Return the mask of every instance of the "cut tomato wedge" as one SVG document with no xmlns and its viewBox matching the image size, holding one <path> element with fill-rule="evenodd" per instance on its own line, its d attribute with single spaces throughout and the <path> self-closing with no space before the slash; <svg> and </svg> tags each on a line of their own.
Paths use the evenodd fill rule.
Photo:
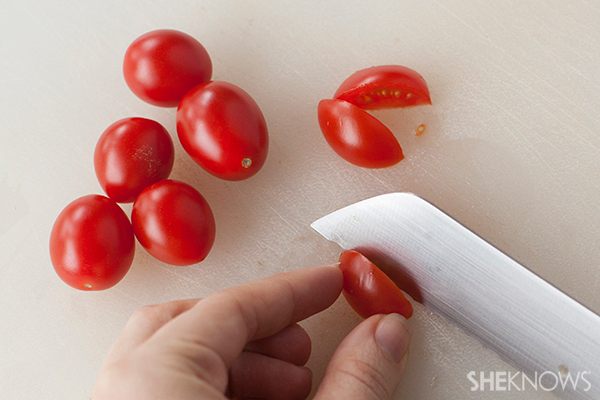
<svg viewBox="0 0 600 400">
<path fill-rule="evenodd" d="M 348 102 L 342 100 L 326 99 L 320 102 L 318 106 L 318 118 L 321 129 L 326 140 L 330 146 L 336 153 L 347 161 L 358 166 L 368 168 L 384 168 L 396 164 L 404 158 L 401 147 L 392 132 L 380 121 L 365 111 Z"/>
<path fill-rule="evenodd" d="M 390 108 L 402 108 L 423 105 L 431 105 L 431 100 L 429 90 L 426 82 L 422 76 L 410 68 L 398 65 L 385 65 L 372 67 L 358 71 L 350 76 L 343 82 L 335 93 L 334 98 L 346 101 L 360 108 L 367 110 Z"/>
</svg>

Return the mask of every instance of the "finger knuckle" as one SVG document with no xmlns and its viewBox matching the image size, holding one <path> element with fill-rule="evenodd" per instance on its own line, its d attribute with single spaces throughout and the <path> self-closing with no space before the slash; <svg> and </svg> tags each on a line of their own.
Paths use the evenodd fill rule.
<svg viewBox="0 0 600 400">
<path fill-rule="evenodd" d="M 160 305 L 145 305 L 135 310 L 130 319 L 132 320 L 143 319 L 143 320 L 148 319 L 154 319 L 161 315 L 162 311 Z"/>
<path fill-rule="evenodd" d="M 375 366 L 370 363 L 360 359 L 348 359 L 338 372 L 344 375 L 363 389 L 362 391 L 366 393 L 366 398 L 376 400 L 387 400 L 391 399 L 393 393 L 384 374 Z"/>
</svg>

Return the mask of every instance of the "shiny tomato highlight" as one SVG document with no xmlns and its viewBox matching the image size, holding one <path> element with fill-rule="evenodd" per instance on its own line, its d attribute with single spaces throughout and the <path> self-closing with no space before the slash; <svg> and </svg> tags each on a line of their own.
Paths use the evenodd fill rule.
<svg viewBox="0 0 600 400">
<path fill-rule="evenodd" d="M 236 181 L 246 179 L 256 174 L 264 164 L 268 151 L 268 132 L 265 119 L 258 105 L 248 93 L 233 84 L 219 81 L 211 81 L 197 86 L 184 96 L 179 105 L 176 118 L 178 136 L 183 147 L 193 160 L 209 173 L 222 179 Z"/>
<path fill-rule="evenodd" d="M 401 147 L 392 132 L 380 121 L 365 111 L 343 100 L 326 99 L 321 101 L 318 106 L 318 118 L 321 130 L 327 142 L 334 151 L 348 162 L 361 167 L 370 168 L 382 168 L 392 166 L 404 158 Z"/>
<path fill-rule="evenodd" d="M 176 107 L 185 94 L 194 87 L 199 84 L 210 80 L 212 75 L 212 63 L 209 55 L 205 48 L 192 36 L 176 30 L 161 29 L 149 32 L 141 36 L 131 43 L 126 52 L 123 63 L 123 72 L 126 83 L 135 95 L 144 101 L 157 106 L 166 107 Z"/>
<path fill-rule="evenodd" d="M 211 208 L 205 199 L 196 189 L 185 183 L 173 180 L 164 180 L 154 184 L 143 191 L 133 204 L 132 217 L 132 222 L 135 235 L 142 246 L 155 258 L 168 264 L 182 266 L 194 264 L 204 260 L 212 248 L 215 238 L 215 221 Z"/>
<path fill-rule="evenodd" d="M 50 236 L 50 254 L 53 267 L 60 278 L 69 285 L 80 290 L 103 290 L 114 286 L 126 275 L 133 261 L 135 249 L 135 241 L 132 226 L 126 215 L 114 201 L 104 196 L 96 195 L 88 195 L 71 202 L 58 216 L 53 226 Z"/>
<path fill-rule="evenodd" d="M 391 279 L 368 259 L 357 251 L 345 250 L 339 257 L 339 267 L 343 274 L 343 294 L 350 305 L 363 319 L 378 314 L 398 313 L 408 319 L 412 316 L 413 310 L 411 303 L 407 300 L 402 292 Z"/>
<path fill-rule="evenodd" d="M 431 104 L 430 93 L 426 82 L 422 76 L 412 69 L 398 65 L 382 65 L 360 70 L 348 77 L 340 86 L 334 95 L 335 99 L 344 100 L 366 110 L 371 110 L 387 108 L 399 108 Z"/>
<path fill-rule="evenodd" d="M 94 154 L 94 165 L 96 174 L 100 184 L 107 195 L 115 201 L 125 203 L 133 202 L 142 190 L 156 182 L 168 178 L 174 163 L 174 149 L 173 142 L 167 130 L 156 121 L 143 118 L 124 118 L 110 125 L 102 134 L 96 146 Z"/>
</svg>

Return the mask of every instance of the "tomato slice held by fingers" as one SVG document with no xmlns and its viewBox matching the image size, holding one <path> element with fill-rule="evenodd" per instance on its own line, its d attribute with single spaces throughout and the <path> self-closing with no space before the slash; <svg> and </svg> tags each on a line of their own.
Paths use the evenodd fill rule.
<svg viewBox="0 0 600 400">
<path fill-rule="evenodd" d="M 366 110 L 371 110 L 389 108 L 401 108 L 422 105 L 431 105 L 431 100 L 429 90 L 426 82 L 422 76 L 412 69 L 398 65 L 382 65 L 360 70 L 348 77 L 340 86 L 334 95 L 335 99 L 344 100 Z"/>
<path fill-rule="evenodd" d="M 335 152 L 347 161 L 358 166 L 368 168 L 383 168 L 396 164 L 404 158 L 401 147 L 392 132 L 380 121 L 365 111 L 346 101 L 331 99 L 325 99 L 318 104 L 318 120 L 325 139 Z"/>
<path fill-rule="evenodd" d="M 345 250 L 339 257 L 339 267 L 343 274 L 343 293 L 350 306 L 364 319 L 376 314 L 385 314 L 396 313 L 408 318 L 412 317 L 413 310 L 412 306 L 401 291 L 391 279 L 368 259 L 359 252 L 351 250 Z"/>
</svg>

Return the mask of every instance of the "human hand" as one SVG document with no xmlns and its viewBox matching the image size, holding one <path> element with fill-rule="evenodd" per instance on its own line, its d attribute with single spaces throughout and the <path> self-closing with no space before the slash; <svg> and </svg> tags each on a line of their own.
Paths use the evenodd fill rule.
<svg viewBox="0 0 600 400">
<path fill-rule="evenodd" d="M 130 319 L 106 358 L 93 391 L 92 400 L 145 400 L 252 399 L 287 400 L 304 399 L 311 393 L 312 375 L 305 365 L 310 355 L 311 340 L 298 322 L 329 307 L 342 291 L 342 274 L 337 267 L 316 267 L 277 275 L 218 292 L 203 299 L 180 300 L 141 308 Z M 362 322 L 341 342 L 330 362 L 314 399 L 336 399 L 387 400 L 391 398 L 405 368 L 409 338 L 403 317 L 376 315 Z"/>
</svg>

